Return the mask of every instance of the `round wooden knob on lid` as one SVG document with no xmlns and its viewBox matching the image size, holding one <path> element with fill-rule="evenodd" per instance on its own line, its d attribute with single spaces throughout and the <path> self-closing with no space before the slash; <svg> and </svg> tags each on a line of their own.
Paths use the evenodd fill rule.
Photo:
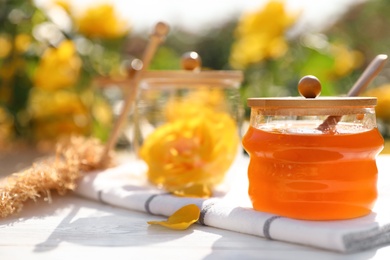
<svg viewBox="0 0 390 260">
<path fill-rule="evenodd" d="M 162 22 L 158 22 L 155 27 L 154 32 L 155 34 L 159 36 L 163 36 L 167 35 L 169 31 L 169 27 L 166 23 Z"/>
<path fill-rule="evenodd" d="M 183 54 L 181 58 L 181 65 L 184 70 L 200 70 L 202 65 L 201 57 L 195 52 L 187 52 Z"/>
<path fill-rule="evenodd" d="M 321 91 L 321 84 L 319 80 L 314 76 L 310 75 L 302 77 L 298 84 L 298 90 L 301 96 L 305 97 L 306 98 L 315 98 L 320 95 Z"/>
<path fill-rule="evenodd" d="M 173 87 L 182 88 L 185 86 L 189 88 L 208 85 L 209 86 L 223 88 L 238 88 L 243 79 L 243 72 L 236 70 L 202 70 L 202 60 L 200 56 L 197 52 L 191 51 L 182 54 L 181 59 L 181 70 L 172 70 L 144 71 L 142 80 L 143 86 L 150 88 L 150 87 L 165 86 L 169 83 L 171 89 Z"/>
</svg>

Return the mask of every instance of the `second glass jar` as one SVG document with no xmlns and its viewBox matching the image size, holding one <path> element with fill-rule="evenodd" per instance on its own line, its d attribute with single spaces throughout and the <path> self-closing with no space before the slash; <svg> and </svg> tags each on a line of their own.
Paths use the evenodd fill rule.
<svg viewBox="0 0 390 260">
<path fill-rule="evenodd" d="M 134 141 L 135 152 L 148 166 L 148 179 L 151 183 L 171 191 L 185 188 L 189 186 L 198 184 L 212 187 L 222 182 L 227 171 L 240 150 L 240 130 L 243 113 L 239 93 L 239 87 L 243 77 L 242 72 L 236 71 L 149 71 L 144 73 L 139 88 L 137 107 L 134 113 L 135 120 Z"/>
</svg>

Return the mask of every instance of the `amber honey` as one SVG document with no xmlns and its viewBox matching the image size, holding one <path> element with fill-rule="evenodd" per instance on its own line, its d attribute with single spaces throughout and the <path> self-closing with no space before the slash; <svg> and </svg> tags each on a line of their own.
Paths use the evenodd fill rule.
<svg viewBox="0 0 390 260">
<path fill-rule="evenodd" d="M 383 139 L 377 128 L 366 131 L 355 133 L 347 127 L 340 133 L 322 133 L 306 131 L 286 131 L 268 126 L 266 130 L 257 129 L 251 126 L 243 139 L 243 145 L 250 156 L 250 164 L 248 169 L 249 185 L 249 193 L 254 209 L 262 211 L 299 219 L 318 220 L 346 219 L 366 215 L 370 212 L 377 197 L 377 170 L 375 158 L 383 147 Z"/>
</svg>

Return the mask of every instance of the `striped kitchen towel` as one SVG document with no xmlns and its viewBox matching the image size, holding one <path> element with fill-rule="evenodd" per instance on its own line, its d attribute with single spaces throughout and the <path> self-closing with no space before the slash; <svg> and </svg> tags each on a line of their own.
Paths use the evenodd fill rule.
<svg viewBox="0 0 390 260">
<path fill-rule="evenodd" d="M 249 159 L 244 157 L 231 167 L 230 176 L 233 184 L 227 193 L 220 192 L 214 197 L 208 199 L 177 197 L 147 183 L 145 176 L 146 165 L 139 161 L 133 161 L 99 172 L 94 172 L 87 174 L 81 179 L 75 192 L 84 197 L 131 210 L 141 211 L 154 215 L 169 216 L 182 207 L 189 204 L 196 204 L 201 210 L 199 224 L 262 237 L 270 239 L 305 245 L 340 252 L 355 252 L 390 244 L 390 211 L 387 207 L 390 203 L 390 176 L 387 176 L 390 171 L 390 156 L 379 156 L 378 160 L 379 176 L 378 184 L 379 192 L 379 198 L 372 213 L 366 216 L 349 220 L 333 221 L 308 221 L 292 219 L 253 210 L 250 205 L 248 196 L 246 192 L 247 187 L 246 174 Z"/>
</svg>

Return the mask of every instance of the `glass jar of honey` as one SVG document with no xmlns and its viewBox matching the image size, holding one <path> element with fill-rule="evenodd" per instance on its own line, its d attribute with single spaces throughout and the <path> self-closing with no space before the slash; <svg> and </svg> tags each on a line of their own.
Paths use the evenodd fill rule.
<svg viewBox="0 0 390 260">
<path fill-rule="evenodd" d="M 144 72 L 139 88 L 139 96 L 137 97 L 136 122 L 134 139 L 137 153 L 140 158 L 145 161 L 148 167 L 147 177 L 151 183 L 171 191 L 176 191 L 196 184 L 212 187 L 222 182 L 227 171 L 239 152 L 240 146 L 240 128 L 243 112 L 239 94 L 239 87 L 243 78 L 242 71 L 204 71 L 194 70 L 160 71 L 148 71 Z"/>
<path fill-rule="evenodd" d="M 249 195 L 254 209 L 287 217 L 309 220 L 332 220 L 353 218 L 369 214 L 377 197 L 377 174 L 376 157 L 383 148 L 384 140 L 377 129 L 375 112 L 376 98 L 363 97 L 315 98 L 298 98 L 248 98 L 248 105 L 251 109 L 250 126 L 242 141 L 244 147 L 250 156 L 250 162 L 248 170 L 249 186 Z"/>
</svg>

